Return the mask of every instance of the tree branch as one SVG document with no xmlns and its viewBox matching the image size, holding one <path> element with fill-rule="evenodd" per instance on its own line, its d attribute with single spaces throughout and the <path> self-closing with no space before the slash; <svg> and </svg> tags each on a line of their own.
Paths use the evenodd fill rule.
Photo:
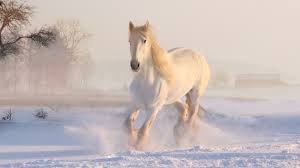
<svg viewBox="0 0 300 168">
<path fill-rule="evenodd" d="M 19 37 L 16 39 L 12 41 L 5 44 L 3 45 L 11 45 L 16 43 L 22 39 L 27 38 L 27 39 L 32 38 L 32 35 L 28 36 L 23 36 Z"/>
<path fill-rule="evenodd" d="M 5 25 L 5 24 L 4 20 L 0 28 L 0 45 L 3 45 L 2 37 L 2 33 L 4 29 Z"/>
</svg>

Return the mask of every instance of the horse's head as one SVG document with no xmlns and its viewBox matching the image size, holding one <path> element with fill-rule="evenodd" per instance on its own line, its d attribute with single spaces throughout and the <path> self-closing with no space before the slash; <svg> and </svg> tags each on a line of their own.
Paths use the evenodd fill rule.
<svg viewBox="0 0 300 168">
<path fill-rule="evenodd" d="M 139 26 L 133 26 L 135 25 L 131 22 L 129 22 L 129 40 L 130 46 L 131 60 L 130 65 L 132 70 L 136 72 L 138 72 L 143 65 L 147 59 L 147 58 L 149 55 L 151 45 L 150 42 L 150 38 L 149 34 L 150 30 L 150 25 L 148 21 L 147 22 L 145 25 Z"/>
</svg>

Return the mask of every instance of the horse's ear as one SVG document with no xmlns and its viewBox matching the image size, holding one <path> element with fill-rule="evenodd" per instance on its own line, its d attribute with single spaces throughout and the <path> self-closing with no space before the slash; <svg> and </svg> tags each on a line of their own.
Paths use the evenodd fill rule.
<svg viewBox="0 0 300 168">
<path fill-rule="evenodd" d="M 150 26 L 150 24 L 148 20 L 147 20 L 145 24 L 146 31 L 147 30 L 148 30 Z"/>
<path fill-rule="evenodd" d="M 134 28 L 134 25 L 130 20 L 129 25 L 129 29 L 131 32 Z"/>
</svg>

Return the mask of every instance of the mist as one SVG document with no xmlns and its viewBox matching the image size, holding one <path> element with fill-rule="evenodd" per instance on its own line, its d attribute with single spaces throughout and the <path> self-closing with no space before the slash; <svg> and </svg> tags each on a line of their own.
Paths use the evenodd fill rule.
<svg viewBox="0 0 300 168">
<path fill-rule="evenodd" d="M 155 0 L 150 2 L 138 1 L 105 1 L 89 0 L 84 2 L 80 1 L 64 0 L 43 1 L 31 0 L 32 4 L 36 6 L 36 13 L 33 20 L 34 25 L 50 24 L 61 18 L 77 18 L 88 33 L 92 33 L 92 38 L 87 45 L 96 64 L 96 71 L 93 75 L 91 87 L 98 88 L 121 88 L 130 81 L 131 74 L 129 66 L 128 31 L 128 23 L 130 19 L 137 24 L 143 24 L 147 19 L 152 24 L 162 47 L 169 49 L 175 47 L 186 47 L 196 49 L 207 58 L 213 72 L 224 71 L 235 74 L 242 73 L 278 73 L 284 81 L 295 83 L 300 81 L 299 61 L 300 25 L 297 21 L 300 16 L 300 2 L 295 0 L 281 1 L 264 0 L 244 1 L 235 0 L 225 1 L 198 1 L 194 0 L 188 1 L 161 1 Z"/>
<path fill-rule="evenodd" d="M 295 0 L 208 0 L 155 0 L 147 1 L 133 0 L 129 1 L 111 0 L 0 0 L 0 73 L 0 130 L 0 167 L 247 167 L 300 167 L 300 56 L 300 0 Z M 129 88 L 134 75 L 130 65 L 131 58 L 128 40 L 130 20 L 136 26 L 145 24 L 148 20 L 160 46 L 167 50 L 179 47 L 185 47 L 193 50 L 177 50 L 170 54 L 171 59 L 157 58 L 164 55 L 150 36 L 142 40 L 135 34 L 138 30 L 131 24 L 131 42 L 139 41 L 145 48 L 151 46 L 152 57 L 147 54 L 148 63 L 139 57 L 132 65 L 132 69 L 140 70 L 131 88 L 131 98 Z M 197 59 L 194 50 L 205 56 Z M 143 29 L 149 31 L 147 24 Z"/>
</svg>

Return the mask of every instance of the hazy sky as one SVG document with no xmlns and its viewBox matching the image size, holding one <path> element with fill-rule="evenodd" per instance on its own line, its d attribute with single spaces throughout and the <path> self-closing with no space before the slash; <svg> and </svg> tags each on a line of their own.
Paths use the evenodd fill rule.
<svg viewBox="0 0 300 168">
<path fill-rule="evenodd" d="M 300 0 L 294 0 L 200 0 L 153 0 L 149 1 L 135 0 L 124 1 L 120 0 L 46 0 L 30 0 L 36 7 L 35 24 L 51 24 L 60 19 L 78 19 L 85 30 L 93 35 L 88 47 L 97 65 L 94 84 L 98 87 L 113 87 L 122 85 L 129 80 L 131 73 L 129 68 L 128 31 L 128 24 L 129 20 L 139 23 L 143 23 L 148 19 L 153 26 L 162 46 L 167 49 L 175 47 L 182 46 L 196 49 L 207 58 L 212 67 L 212 71 L 224 70 L 236 73 L 249 73 L 253 72 L 282 73 L 285 79 L 300 81 Z"/>
</svg>

